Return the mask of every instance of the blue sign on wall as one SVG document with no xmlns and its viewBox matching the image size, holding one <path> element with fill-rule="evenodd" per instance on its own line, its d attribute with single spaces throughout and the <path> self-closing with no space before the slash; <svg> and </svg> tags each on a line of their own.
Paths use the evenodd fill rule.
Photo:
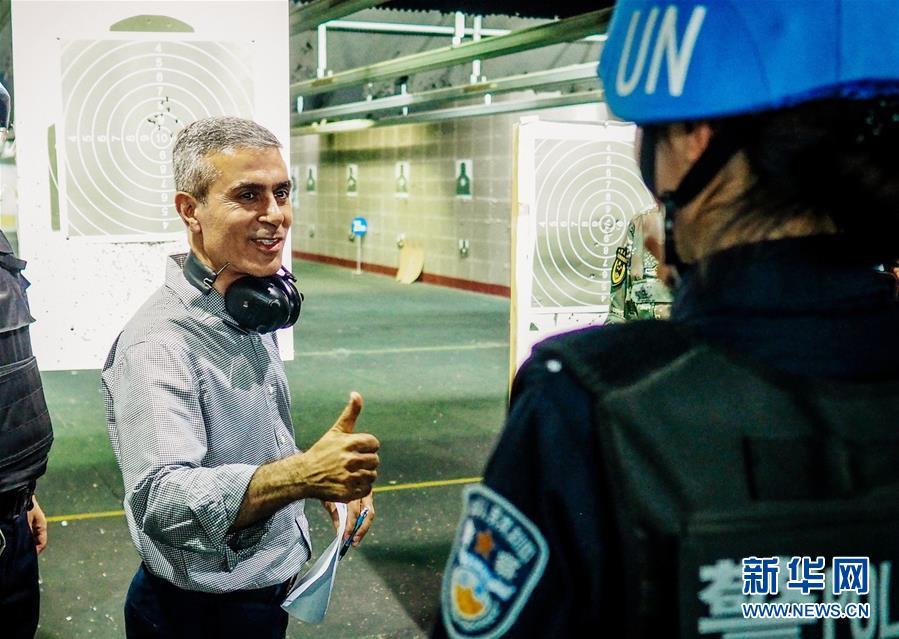
<svg viewBox="0 0 899 639">
<path fill-rule="evenodd" d="M 367 231 L 368 225 L 367 220 L 362 217 L 356 217 L 352 219 L 351 228 L 351 233 L 359 237 L 364 237 Z"/>
</svg>

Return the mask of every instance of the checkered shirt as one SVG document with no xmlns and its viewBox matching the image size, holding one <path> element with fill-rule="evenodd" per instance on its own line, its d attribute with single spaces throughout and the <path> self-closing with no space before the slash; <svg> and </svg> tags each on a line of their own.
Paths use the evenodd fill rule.
<svg viewBox="0 0 899 639">
<path fill-rule="evenodd" d="M 186 280 L 182 271 L 184 254 L 167 260 L 165 285 L 155 292 L 131 319 L 113 345 L 101 374 L 109 438 L 124 479 L 124 506 L 132 540 L 150 571 L 185 589 L 217 593 L 264 587 L 290 579 L 309 557 L 311 546 L 303 501 L 292 503 L 251 527 L 229 534 L 250 480 L 258 466 L 291 455 L 296 451 L 289 408 L 291 398 L 274 335 L 239 330 L 227 313 L 223 297 L 214 290 L 205 295 Z"/>
</svg>

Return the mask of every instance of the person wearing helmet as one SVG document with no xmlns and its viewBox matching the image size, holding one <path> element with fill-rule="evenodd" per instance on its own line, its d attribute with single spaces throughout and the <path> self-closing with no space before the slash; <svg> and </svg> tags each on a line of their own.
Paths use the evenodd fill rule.
<svg viewBox="0 0 899 639">
<path fill-rule="evenodd" d="M 44 474 L 53 437 L 52 427 L 43 392 L 40 374 L 32 351 L 29 328 L 34 319 L 30 314 L 26 292 L 29 283 L 22 273 L 27 262 L 17 258 L 6 236 L 0 230 L 0 625 L 0 635 L 14 639 L 29 639 L 34 636 L 38 625 L 40 598 L 37 556 L 47 545 L 47 521 L 34 495 L 36 480 Z M 10 118 L 10 96 L 0 83 L 0 149 L 6 141 Z"/>
<path fill-rule="evenodd" d="M 899 144 L 899 4 L 893 0 L 810 0 L 755 2 L 675 0 L 619 0 L 598 67 L 611 111 L 641 126 L 640 161 L 647 186 L 665 206 L 665 260 L 678 280 L 670 319 L 590 328 L 549 339 L 536 347 L 516 377 L 505 427 L 480 484 L 465 491 L 463 517 L 445 570 L 436 637 L 523 637 L 704 637 L 888 637 L 896 634 L 899 503 L 899 431 L 894 427 L 899 404 L 899 321 L 893 278 L 875 269 L 899 254 L 899 177 L 894 156 Z M 803 617 L 758 618 L 743 604 L 839 605 Z"/>
<path fill-rule="evenodd" d="M 672 297 L 670 288 L 659 276 L 659 265 L 656 256 L 652 253 L 648 242 L 662 235 L 662 212 L 655 208 L 636 215 L 630 222 L 622 245 L 617 248 L 611 276 L 611 301 L 607 324 L 624 322 L 639 319 L 667 319 L 670 315 Z"/>
</svg>

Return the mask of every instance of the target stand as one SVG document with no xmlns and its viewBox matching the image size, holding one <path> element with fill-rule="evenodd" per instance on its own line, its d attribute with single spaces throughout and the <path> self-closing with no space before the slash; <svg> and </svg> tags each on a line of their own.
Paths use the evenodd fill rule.
<svg viewBox="0 0 899 639">
<path fill-rule="evenodd" d="M 153 291 L 163 284 L 167 255 L 187 250 L 186 230 L 173 205 L 175 189 L 171 163 L 175 135 L 190 122 L 209 116 L 229 115 L 252 119 L 269 129 L 286 145 L 281 156 L 289 158 L 289 90 L 284 80 L 289 74 L 288 5 L 281 0 L 158 2 L 135 0 L 13 0 L 11 10 L 15 69 L 19 192 L 19 249 L 28 263 L 29 295 L 33 317 L 32 343 L 43 370 L 100 368 L 117 334 Z M 286 330 L 279 335 L 280 354 L 288 360 L 293 355 L 292 331 Z"/>
<path fill-rule="evenodd" d="M 634 157 L 635 125 L 616 122 L 592 124 L 547 122 L 530 120 L 517 125 L 515 135 L 515 183 L 513 189 L 512 288 L 510 371 L 512 376 L 529 355 L 534 344 L 551 335 L 604 322 L 609 312 L 612 268 L 618 247 L 622 246 L 632 217 L 654 206 L 654 200 L 643 184 Z"/>
</svg>

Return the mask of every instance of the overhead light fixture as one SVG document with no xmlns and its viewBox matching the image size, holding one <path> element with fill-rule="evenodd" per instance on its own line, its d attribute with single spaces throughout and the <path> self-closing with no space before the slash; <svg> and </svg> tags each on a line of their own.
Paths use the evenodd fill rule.
<svg viewBox="0 0 899 639">
<path fill-rule="evenodd" d="M 349 132 L 363 130 L 374 126 L 375 121 L 368 118 L 358 118 L 336 121 L 322 121 L 317 123 L 313 123 L 306 126 L 293 128 L 292 133 L 296 135 L 335 133 Z"/>
</svg>

